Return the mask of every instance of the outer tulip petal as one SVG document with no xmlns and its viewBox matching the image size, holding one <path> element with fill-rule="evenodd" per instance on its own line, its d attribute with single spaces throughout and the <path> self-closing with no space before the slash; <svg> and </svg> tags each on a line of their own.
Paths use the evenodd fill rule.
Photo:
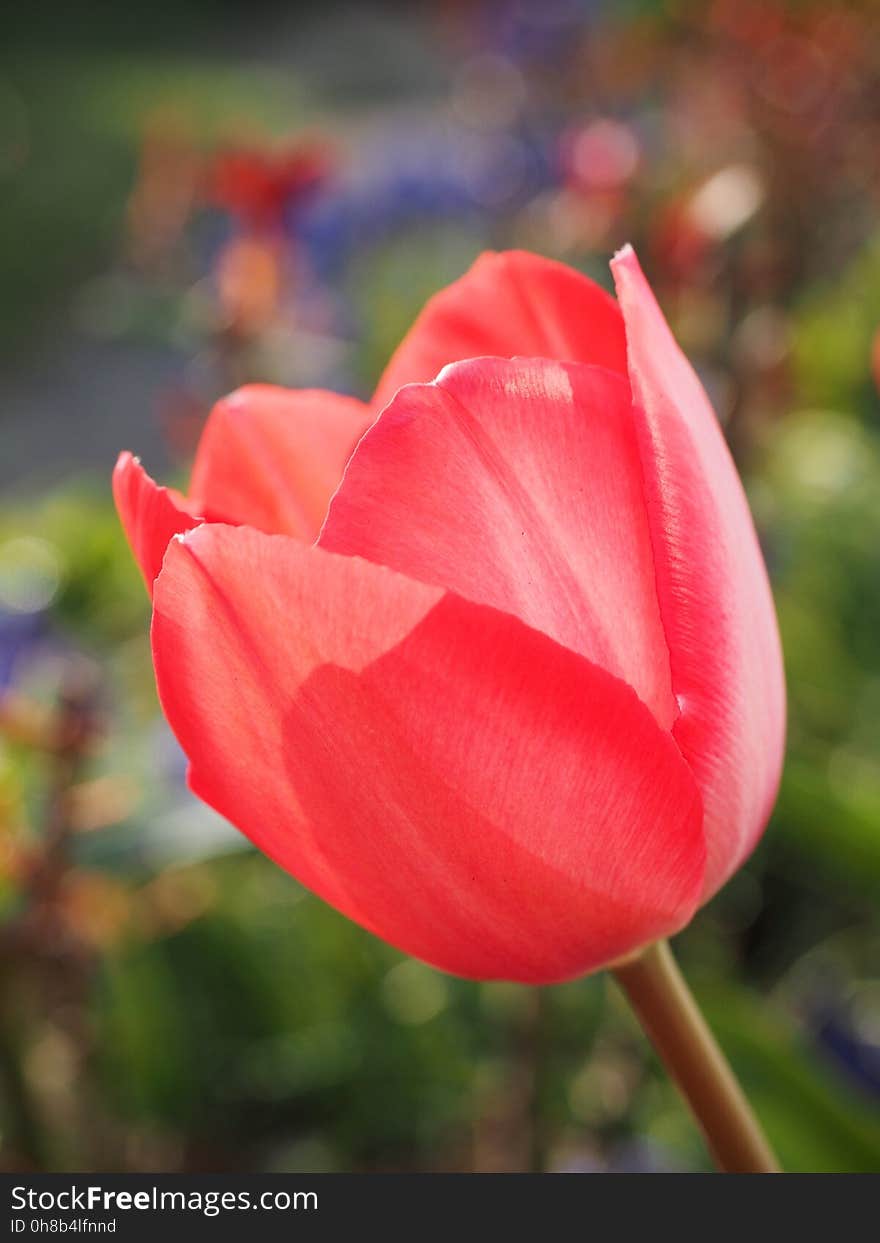
<svg viewBox="0 0 880 1243">
<path fill-rule="evenodd" d="M 634 400 L 644 415 L 640 431 L 660 606 L 670 651 L 672 682 L 681 712 L 673 732 L 698 781 L 704 801 L 708 856 L 705 897 L 716 891 L 755 845 L 770 813 L 778 786 L 784 746 L 785 698 L 781 652 L 771 592 L 745 495 L 718 423 L 696 375 L 675 342 L 630 247 L 625 248 L 612 263 L 627 330 L 630 375 Z"/>
<path fill-rule="evenodd" d="M 385 405 L 403 384 L 431 381 L 447 363 L 487 355 L 506 357 L 521 355 L 594 363 L 626 375 L 626 343 L 620 311 L 613 299 L 590 279 L 557 262 L 519 251 L 483 254 L 464 276 L 431 298 L 396 351 L 379 382 L 373 402 L 378 409 Z"/>
<path fill-rule="evenodd" d="M 311 542 L 319 531 L 329 500 L 340 480 L 349 455 L 372 419 L 368 406 L 353 398 L 318 390 L 292 390 L 266 385 L 252 385 L 241 389 L 217 403 L 204 429 L 194 464 L 190 492 L 209 520 L 251 525 L 268 532 L 289 534 Z"/>
<path fill-rule="evenodd" d="M 188 502 L 174 490 L 158 486 L 130 452 L 122 452 L 113 471 L 112 488 L 118 513 L 133 553 L 143 574 L 148 590 L 152 593 L 153 583 L 160 569 L 167 546 L 173 536 L 199 525 L 202 519 L 189 512 Z"/>
<path fill-rule="evenodd" d="M 243 830 L 268 854 L 345 914 L 409 953 L 463 976 L 543 982 L 575 976 L 681 927 L 691 915 L 701 887 L 704 856 L 699 795 L 675 744 L 625 684 L 510 616 L 407 579 L 383 567 L 244 528 L 205 526 L 171 545 L 157 584 L 153 628 L 154 659 L 163 708 L 190 759 L 193 790 Z"/>
<path fill-rule="evenodd" d="M 534 359 L 478 359 L 445 368 L 433 385 L 410 385 L 401 390 L 361 441 L 329 510 L 319 543 L 332 551 L 354 554 L 512 614 L 629 683 L 666 729 L 678 714 L 670 683 L 669 657 L 659 611 L 636 428 L 627 380 L 602 368 Z"/>
</svg>

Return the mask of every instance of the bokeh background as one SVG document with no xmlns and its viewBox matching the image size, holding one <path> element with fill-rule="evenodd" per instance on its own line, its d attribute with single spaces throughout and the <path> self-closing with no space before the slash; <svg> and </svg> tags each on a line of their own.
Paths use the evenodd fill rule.
<svg viewBox="0 0 880 1243">
<path fill-rule="evenodd" d="M 789 1170 L 880 1170 L 880 146 L 880 12 L 875 4 L 730 0 L 603 4 L 598 0 L 313 4 L 130 0 L 125 6 L 19 6 L 7 17 L 0 80 L 0 1149 L 5 1168 L 71 1170 L 707 1170 L 702 1143 L 611 983 L 602 976 L 547 990 L 459 982 L 400 956 L 316 901 L 186 793 L 183 758 L 158 713 L 148 655 L 146 597 L 112 511 L 108 478 L 117 450 L 131 447 L 158 478 L 181 480 L 211 401 L 248 378 L 366 393 L 425 296 L 462 272 L 482 248 L 518 245 L 563 258 L 608 285 L 607 257 L 630 239 L 715 403 L 745 478 L 773 578 L 787 656 L 791 743 L 777 812 L 756 856 L 675 943 L 689 977 Z"/>
</svg>

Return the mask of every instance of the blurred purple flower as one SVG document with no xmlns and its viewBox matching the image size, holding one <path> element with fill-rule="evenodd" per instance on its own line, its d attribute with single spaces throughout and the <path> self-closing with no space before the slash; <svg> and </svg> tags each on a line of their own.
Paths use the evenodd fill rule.
<svg viewBox="0 0 880 1243">
<path fill-rule="evenodd" d="M 852 1082 L 861 1093 L 880 1098 L 880 1044 L 868 1034 L 861 1030 L 852 1003 L 836 1003 L 827 1002 L 816 1006 L 810 1016 L 816 1042 L 821 1052 L 835 1064 Z"/>
</svg>

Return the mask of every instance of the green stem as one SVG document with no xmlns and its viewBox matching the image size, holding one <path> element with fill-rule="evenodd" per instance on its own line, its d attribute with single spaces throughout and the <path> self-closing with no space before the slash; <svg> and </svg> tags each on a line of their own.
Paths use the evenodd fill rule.
<svg viewBox="0 0 880 1243">
<path fill-rule="evenodd" d="M 668 1071 L 683 1094 L 703 1132 L 720 1171 L 733 1173 L 779 1173 L 779 1164 L 726 1059 L 704 1019 L 665 941 L 650 946 L 639 956 L 614 968 L 615 976 Z"/>
</svg>

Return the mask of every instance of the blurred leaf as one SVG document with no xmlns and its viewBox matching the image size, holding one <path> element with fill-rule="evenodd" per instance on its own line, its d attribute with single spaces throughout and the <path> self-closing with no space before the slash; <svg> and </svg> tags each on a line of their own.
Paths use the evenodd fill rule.
<svg viewBox="0 0 880 1243">
<path fill-rule="evenodd" d="M 863 896 L 875 900 L 880 888 L 880 798 L 855 784 L 847 789 L 834 789 L 821 767 L 799 758 L 792 758 L 787 765 L 777 807 L 775 822 L 790 848 L 789 856 L 795 865 L 815 876 L 817 889 L 836 884 L 851 887 Z M 799 862 L 799 856 L 808 856 Z"/>
<path fill-rule="evenodd" d="M 859 405 L 865 395 L 877 403 L 871 371 L 871 343 L 880 323 L 880 237 L 879 233 L 846 271 L 825 288 L 810 288 L 795 318 L 795 357 L 799 393 L 806 402 L 846 409 Z"/>
<path fill-rule="evenodd" d="M 742 1082 L 787 1172 L 877 1172 L 880 1168 L 880 1112 L 859 1099 L 848 1086 L 808 1052 L 786 1017 L 747 991 L 700 978 L 694 989 L 711 1025 Z"/>
</svg>

